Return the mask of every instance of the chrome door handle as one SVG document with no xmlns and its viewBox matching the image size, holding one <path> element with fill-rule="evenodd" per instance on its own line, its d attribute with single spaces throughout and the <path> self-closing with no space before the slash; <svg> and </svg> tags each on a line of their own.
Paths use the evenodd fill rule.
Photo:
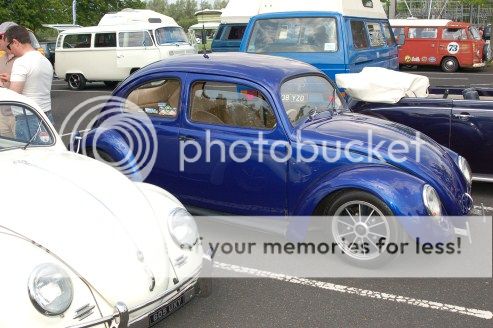
<svg viewBox="0 0 493 328">
<path fill-rule="evenodd" d="M 124 58 L 124 55 L 117 55 L 117 57 L 118 59 L 123 58 Z"/>
<path fill-rule="evenodd" d="M 453 117 L 461 120 L 467 120 L 472 117 L 470 114 L 465 112 L 466 113 L 454 114 L 453 113 Z"/>
<path fill-rule="evenodd" d="M 180 135 L 179 137 L 179 141 L 193 141 L 198 140 L 194 137 L 190 136 L 186 136 Z"/>
</svg>

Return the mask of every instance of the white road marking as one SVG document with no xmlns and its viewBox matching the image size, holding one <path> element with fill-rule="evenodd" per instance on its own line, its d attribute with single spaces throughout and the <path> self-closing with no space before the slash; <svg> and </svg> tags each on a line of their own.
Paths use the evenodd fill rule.
<svg viewBox="0 0 493 328">
<path fill-rule="evenodd" d="M 413 74 L 424 75 L 428 74 L 443 75 L 449 75 L 447 76 L 456 75 L 472 75 L 476 77 L 487 76 L 493 76 L 493 74 L 487 73 L 481 74 L 480 72 L 479 74 L 475 72 L 458 72 L 454 73 L 436 72 L 425 72 L 421 73 L 411 73 Z"/>
<path fill-rule="evenodd" d="M 101 90 L 102 91 L 94 90 L 79 91 L 69 90 L 59 90 L 53 89 L 50 91 L 55 92 L 68 92 L 85 93 L 107 93 L 109 94 L 113 91 Z"/>
<path fill-rule="evenodd" d="M 433 77 L 429 77 L 430 80 L 470 80 L 467 78 L 449 78 Z"/>
<path fill-rule="evenodd" d="M 358 296 L 383 300 L 406 304 L 413 306 L 449 312 L 458 314 L 471 316 L 483 319 L 489 320 L 493 318 L 493 313 L 490 311 L 480 310 L 442 303 L 391 294 L 373 291 L 320 281 L 281 274 L 244 267 L 218 262 L 214 262 L 214 267 L 219 269 L 266 278 L 323 289 L 341 293 L 354 295 Z"/>
<path fill-rule="evenodd" d="M 488 207 L 486 206 L 484 207 L 485 211 L 492 212 L 493 212 L 493 207 Z M 476 205 L 475 204 L 474 209 L 478 210 L 482 210 L 484 208 L 481 206 Z"/>
</svg>

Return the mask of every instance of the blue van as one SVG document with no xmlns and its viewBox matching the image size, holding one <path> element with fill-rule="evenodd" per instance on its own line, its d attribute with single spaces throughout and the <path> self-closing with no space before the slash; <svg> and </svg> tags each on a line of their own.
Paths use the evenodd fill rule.
<svg viewBox="0 0 493 328">
<path fill-rule="evenodd" d="M 221 23 L 215 35 L 211 45 L 211 52 L 235 52 L 239 51 L 240 46 L 247 24 L 245 23 Z"/>
<path fill-rule="evenodd" d="M 367 11 L 354 9 L 355 1 L 351 1 L 352 7 L 345 10 L 343 0 L 342 4 L 339 11 L 305 11 L 273 12 L 257 15 L 251 18 L 245 32 L 240 48 L 242 52 L 276 55 L 303 61 L 313 65 L 321 70 L 333 80 L 338 73 L 359 72 L 364 68 L 368 66 L 389 68 L 397 70 L 399 66 L 397 45 L 388 20 L 379 1 L 356 1 L 362 7 L 373 6 Z M 374 12 L 373 3 L 380 5 L 381 11 Z"/>
</svg>

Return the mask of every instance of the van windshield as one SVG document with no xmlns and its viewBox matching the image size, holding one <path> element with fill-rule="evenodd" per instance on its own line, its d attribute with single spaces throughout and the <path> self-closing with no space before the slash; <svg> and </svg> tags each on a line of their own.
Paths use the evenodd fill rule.
<svg viewBox="0 0 493 328">
<path fill-rule="evenodd" d="M 158 45 L 163 45 L 175 43 L 189 43 L 187 36 L 181 27 L 164 27 L 156 29 L 155 33 L 156 37 L 156 41 Z"/>
<path fill-rule="evenodd" d="M 307 17 L 303 18 L 291 18 L 265 19 L 256 21 L 247 48 L 247 52 L 258 53 L 281 52 L 291 52 L 295 53 L 302 52 L 336 52 L 338 49 L 337 36 L 336 19 L 332 17 Z"/>
</svg>

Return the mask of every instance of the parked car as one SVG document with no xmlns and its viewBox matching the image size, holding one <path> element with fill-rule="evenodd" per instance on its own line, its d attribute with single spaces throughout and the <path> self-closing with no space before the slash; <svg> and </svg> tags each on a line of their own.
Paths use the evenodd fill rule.
<svg viewBox="0 0 493 328">
<path fill-rule="evenodd" d="M 0 274 L 0 287 L 2 291 L 0 327 L 109 327 L 148 326 L 159 321 L 182 306 L 196 294 L 200 286 L 206 287 L 198 275 L 210 263 L 205 260 L 194 220 L 179 201 L 165 190 L 143 183 L 134 183 L 113 168 L 67 150 L 45 115 L 35 103 L 23 96 L 0 87 L 0 168 L 2 211 L 0 218 L 0 239 L 2 270 Z M 27 135 L 19 136 L 19 131 L 28 119 L 36 127 Z"/>
<path fill-rule="evenodd" d="M 489 182 L 493 182 L 493 151 L 493 97 L 489 96 L 480 97 L 477 91 L 473 89 L 466 89 L 457 94 L 450 93 L 446 90 L 441 94 L 432 94 L 428 97 L 417 98 L 411 97 L 404 97 L 397 104 L 374 103 L 352 100 L 349 104 L 353 112 L 364 114 L 392 121 L 409 126 L 424 133 L 442 145 L 451 149 L 467 159 L 471 166 L 473 176 L 473 180 Z"/>
<path fill-rule="evenodd" d="M 390 23 L 393 29 L 394 34 L 400 46 L 399 51 L 399 64 L 406 66 L 438 66 L 445 72 L 454 72 L 461 68 L 478 68 L 485 67 L 487 62 L 492 59 L 492 54 L 491 49 L 482 38 L 477 28 L 468 23 L 459 22 L 443 19 L 418 19 L 410 18 L 408 19 L 391 19 Z"/>
<path fill-rule="evenodd" d="M 352 253 L 342 235 L 363 228 L 362 235 L 368 238 L 371 227 L 361 226 L 350 220 L 352 216 L 373 216 L 382 223 L 383 231 L 379 232 L 389 240 L 396 238 L 402 229 L 411 235 L 419 233 L 430 238 L 452 238 L 458 225 L 431 220 L 411 220 L 405 216 L 467 215 L 472 207 L 470 176 L 467 161 L 426 137 L 420 150 L 421 158 L 398 162 L 389 158 L 389 148 L 383 147 L 382 160 L 375 160 L 367 147 L 397 140 L 409 145 L 411 158 L 418 150 L 413 144 L 417 139 L 416 130 L 383 120 L 350 112 L 332 82 L 319 70 L 308 64 L 285 58 L 245 53 L 184 56 L 158 62 L 141 69 L 118 86 L 113 95 L 127 100 L 111 110 L 127 111 L 126 102 L 137 104 L 135 115 L 147 114 L 152 121 L 157 137 L 157 143 L 149 142 L 147 151 L 157 152 L 157 160 L 146 181 L 167 188 L 194 213 L 250 215 L 261 216 L 307 216 L 314 215 L 341 216 L 345 222 L 334 221 L 329 234 L 354 263 L 377 263 L 383 259 L 375 249 L 365 255 Z M 96 153 L 111 162 L 131 163 L 135 155 L 130 145 L 134 139 L 131 131 L 106 129 L 103 122 L 111 117 L 109 105 L 101 110 L 99 122 L 81 139 L 83 152 Z M 335 149 L 337 145 L 351 149 L 334 162 L 327 161 L 321 154 L 328 149 Z M 300 235 L 299 228 L 286 219 L 281 230 L 289 236 Z M 305 155 L 316 153 L 312 161 L 302 160 L 296 155 L 298 149 Z M 303 149 L 304 143 L 311 143 L 314 148 Z M 399 216 L 396 224 L 389 216 Z M 360 155 L 361 161 L 354 161 L 354 155 Z M 240 139 L 243 147 L 234 147 Z M 183 162 L 184 157 L 197 160 Z M 195 143 L 196 149 L 187 146 Z M 207 148 L 213 140 L 216 144 Z M 266 147 L 258 147 L 260 141 Z"/>
</svg>

